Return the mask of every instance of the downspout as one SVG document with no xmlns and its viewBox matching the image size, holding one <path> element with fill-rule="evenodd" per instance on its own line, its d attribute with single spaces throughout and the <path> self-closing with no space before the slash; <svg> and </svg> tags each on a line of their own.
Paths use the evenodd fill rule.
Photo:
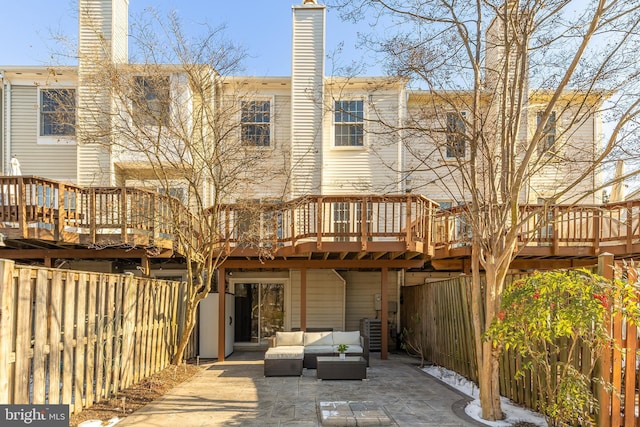
<svg viewBox="0 0 640 427">
<path fill-rule="evenodd" d="M 0 98 L 0 157 L 0 161 L 2 165 L 0 168 L 0 175 L 4 175 L 4 152 L 5 130 L 4 124 L 5 120 L 5 92 L 6 92 L 4 80 L 4 71 L 0 70 L 0 79 L 2 82 L 2 90 Z"/>
<path fill-rule="evenodd" d="M 397 189 L 398 194 L 402 194 L 404 190 L 406 176 L 408 172 L 404 169 L 407 167 L 404 152 L 404 134 L 403 130 L 404 122 L 408 114 L 407 115 L 408 94 L 406 90 L 406 86 L 401 85 L 398 96 L 398 102 L 400 106 L 398 118 L 398 148 L 397 159 L 400 166 L 398 169 L 397 180 L 398 184 Z"/>
<path fill-rule="evenodd" d="M 4 125 L 5 139 L 5 143 L 3 147 L 2 157 L 3 155 L 2 164 L 2 169 L 3 175 L 6 175 L 8 170 L 8 163 L 10 158 L 12 147 L 12 137 L 11 139 L 12 128 L 11 124 L 12 120 L 12 87 L 11 82 L 3 78 L 4 85 L 6 93 L 6 97 L 5 98 L 6 102 L 5 111 L 7 111 Z"/>
</svg>

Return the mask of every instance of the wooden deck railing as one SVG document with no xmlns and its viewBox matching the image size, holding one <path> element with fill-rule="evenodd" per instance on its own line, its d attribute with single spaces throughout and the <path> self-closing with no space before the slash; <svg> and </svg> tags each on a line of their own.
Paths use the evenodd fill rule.
<svg viewBox="0 0 640 427">
<path fill-rule="evenodd" d="M 369 242 L 404 242 L 407 249 L 429 252 L 432 222 L 437 206 L 434 202 L 420 195 L 352 196 L 309 196 L 282 203 L 252 205 L 242 204 L 230 204 L 222 207 L 219 221 L 222 238 L 230 249 L 239 245 L 252 244 L 274 246 L 294 246 L 298 243 L 313 241 L 319 246 L 327 242 L 359 242 L 365 251 Z"/>
<path fill-rule="evenodd" d="M 158 246 L 164 248 L 172 248 L 174 220 L 172 215 L 183 215 L 187 210 L 174 198 L 144 189 L 121 187 L 99 187 L 85 188 L 32 176 L 18 176 L 16 177 L 0 177 L 0 231 L 9 239 L 37 239 L 53 241 L 61 243 L 74 243 L 88 245 L 105 244 L 121 244 L 135 246 Z"/>
<path fill-rule="evenodd" d="M 349 244 L 349 250 L 373 251 L 383 243 L 400 243 L 401 250 L 415 251 L 438 258 L 463 255 L 470 245 L 473 231 L 463 206 L 439 211 L 436 203 L 418 194 L 383 195 L 308 196 L 281 203 L 229 204 L 220 206 L 218 214 L 219 244 L 228 251 L 241 247 L 294 247 L 302 243 L 315 243 L 317 252 L 337 243 Z M 174 226 L 189 219 L 188 211 L 177 199 L 144 189 L 124 187 L 103 187 L 85 188 L 30 176 L 0 177 L 0 232 L 10 239 L 36 239 L 89 246 L 109 245 L 172 248 L 175 240 Z M 523 205 L 520 209 L 520 254 L 548 256 L 596 255 L 604 250 L 617 254 L 640 253 L 640 200 L 598 205 L 559 205 L 545 208 L 541 205 Z M 174 215 L 181 215 L 179 222 Z"/>
<path fill-rule="evenodd" d="M 522 255 L 532 254 L 565 255 L 596 255 L 601 252 L 607 251 L 617 254 L 631 254 L 640 252 L 640 200 L 627 201 L 600 205 L 558 205 L 547 207 L 540 205 L 521 205 L 520 210 L 520 220 L 519 243 Z M 471 242 L 472 228 L 465 216 L 464 207 L 457 207 L 452 209 L 438 212 L 434 218 L 434 247 L 445 253 L 451 249 L 469 246 Z"/>
</svg>

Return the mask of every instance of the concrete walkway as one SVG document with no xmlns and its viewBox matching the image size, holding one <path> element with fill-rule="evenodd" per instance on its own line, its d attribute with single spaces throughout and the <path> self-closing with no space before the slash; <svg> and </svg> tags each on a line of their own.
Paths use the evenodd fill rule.
<svg viewBox="0 0 640 427">
<path fill-rule="evenodd" d="M 448 426 L 469 427 L 483 425 L 465 416 L 463 408 L 466 403 L 466 397 L 418 369 L 416 361 L 403 355 L 390 354 L 388 360 L 381 361 L 378 353 L 372 354 L 371 367 L 367 369 L 368 381 L 322 381 L 315 378 L 315 370 L 304 370 L 303 377 L 263 377 L 262 352 L 242 352 L 232 354 L 225 362 L 203 364 L 208 367 L 188 382 L 182 384 L 158 400 L 142 408 L 119 423 L 118 427 L 133 426 L 157 427 L 227 426 L 321 426 L 318 410 L 319 402 L 362 401 L 377 404 L 389 417 L 393 426 L 418 426 L 441 427 Z"/>
</svg>

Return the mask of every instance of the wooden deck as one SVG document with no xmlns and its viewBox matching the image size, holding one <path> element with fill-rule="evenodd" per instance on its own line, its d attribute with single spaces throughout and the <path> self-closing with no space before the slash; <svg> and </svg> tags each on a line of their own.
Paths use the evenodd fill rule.
<svg viewBox="0 0 640 427">
<path fill-rule="evenodd" d="M 418 194 L 395 195 L 309 196 L 282 203 L 251 205 L 224 205 L 219 214 L 219 246 L 228 258 L 224 265 L 229 268 L 246 267 L 247 263 L 268 264 L 270 268 L 380 268 L 420 268 L 424 266 L 448 270 L 463 270 L 469 266 L 471 228 L 466 224 L 461 207 L 440 212 L 434 202 Z M 173 227 L 190 214 L 176 199 L 144 189 L 123 187 L 111 188 L 84 188 L 32 176 L 0 177 L 0 231 L 5 237 L 0 256 L 8 259 L 93 258 L 164 258 L 181 255 L 175 252 Z M 514 264 L 515 268 L 561 267 L 593 264 L 600 252 L 609 252 L 618 257 L 632 257 L 640 253 L 640 200 L 601 205 L 555 206 L 546 212 L 543 206 L 527 205 L 521 208 L 521 218 L 525 219 L 520 234 L 520 250 Z"/>
</svg>

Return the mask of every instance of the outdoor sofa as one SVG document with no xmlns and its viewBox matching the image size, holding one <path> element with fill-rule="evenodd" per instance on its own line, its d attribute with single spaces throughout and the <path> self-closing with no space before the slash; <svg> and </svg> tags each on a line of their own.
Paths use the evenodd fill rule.
<svg viewBox="0 0 640 427">
<path fill-rule="evenodd" d="M 264 376 L 301 376 L 303 368 L 317 369 L 317 356 L 335 356 L 339 354 L 337 349 L 339 344 L 345 344 L 349 347 L 344 352 L 350 356 L 363 356 L 369 365 L 368 337 L 361 336 L 359 331 L 344 331 L 308 332 L 296 331 L 294 332 L 277 332 L 270 342 L 270 346 L 265 354 L 264 367 Z"/>
</svg>

